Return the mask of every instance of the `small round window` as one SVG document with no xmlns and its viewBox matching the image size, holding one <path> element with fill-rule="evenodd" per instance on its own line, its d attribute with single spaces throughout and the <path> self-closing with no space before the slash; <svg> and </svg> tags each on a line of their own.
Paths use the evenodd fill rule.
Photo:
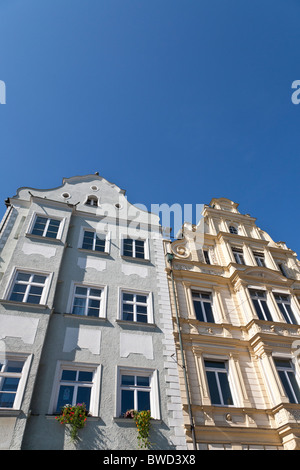
<svg viewBox="0 0 300 470">
<path fill-rule="evenodd" d="M 229 226 L 229 229 L 230 233 L 234 234 L 238 234 L 238 229 L 234 226 L 230 225 L 232 226 Z"/>
</svg>

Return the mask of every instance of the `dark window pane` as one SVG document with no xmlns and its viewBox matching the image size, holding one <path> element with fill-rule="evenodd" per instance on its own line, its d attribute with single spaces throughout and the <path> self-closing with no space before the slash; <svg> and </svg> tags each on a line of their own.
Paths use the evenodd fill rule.
<svg viewBox="0 0 300 470">
<path fill-rule="evenodd" d="M 133 301 L 133 294 L 127 293 L 123 293 L 123 300 L 129 301 Z"/>
<path fill-rule="evenodd" d="M 216 373 L 212 372 L 207 371 L 207 377 L 209 388 L 211 400 L 212 404 L 218 405 L 216 404 L 222 404 L 217 385 L 215 374 Z"/>
<path fill-rule="evenodd" d="M 300 392 L 299 388 L 294 372 L 291 371 L 287 373 L 291 383 L 291 385 L 295 395 L 296 395 L 296 403 L 300 403 Z"/>
<path fill-rule="evenodd" d="M 218 375 L 222 393 L 224 405 L 231 405 L 234 403 L 233 402 L 229 385 L 228 378 L 226 373 L 219 373 Z"/>
<path fill-rule="evenodd" d="M 268 321 L 272 321 L 272 317 L 270 312 L 266 301 L 261 301 L 261 304 L 265 314 L 266 318 Z"/>
<path fill-rule="evenodd" d="M 201 305 L 201 302 L 197 301 L 194 300 L 193 304 L 194 304 L 195 313 L 197 320 L 202 321 L 204 321 L 204 318 Z"/>
<path fill-rule="evenodd" d="M 93 379 L 93 372 L 89 371 L 79 371 L 78 381 L 91 382 Z"/>
<path fill-rule="evenodd" d="M 131 390 L 122 390 L 121 393 L 121 411 L 122 415 L 126 413 L 126 411 L 133 409 L 134 409 L 134 392 Z"/>
<path fill-rule="evenodd" d="M 22 370 L 24 363 L 21 361 L 13 361 L 9 360 L 6 367 L 6 372 L 11 372 L 20 373 Z"/>
<path fill-rule="evenodd" d="M 63 370 L 62 373 L 62 380 L 71 381 L 75 381 L 76 379 L 76 374 L 77 374 L 76 370 Z"/>
<path fill-rule="evenodd" d="M 146 391 L 138 391 L 138 411 L 149 410 L 150 410 L 150 392 Z"/>
<path fill-rule="evenodd" d="M 287 379 L 286 375 L 284 371 L 278 371 L 280 378 L 286 394 L 288 397 L 290 402 L 292 403 L 296 403 L 296 401 L 293 394 L 289 383 Z"/>
<path fill-rule="evenodd" d="M 137 385 L 140 386 L 149 386 L 150 380 L 150 378 L 149 377 L 137 376 Z"/>
<path fill-rule="evenodd" d="M 1 390 L 4 391 L 11 391 L 16 392 L 18 387 L 19 380 L 20 380 L 19 378 L 9 377 L 5 377 L 1 386 Z"/>
<path fill-rule="evenodd" d="M 15 393 L 10 393 L 0 392 L 0 407 L 5 408 L 12 408 L 13 406 L 14 401 L 15 397 Z"/>
<path fill-rule="evenodd" d="M 91 388 L 89 387 L 78 387 L 76 400 L 76 404 L 79 403 L 85 403 L 87 411 L 89 411 L 90 403 Z"/>
<path fill-rule="evenodd" d="M 59 412 L 64 405 L 68 404 L 72 404 L 73 398 L 73 394 L 74 388 L 73 386 L 61 385 L 60 387 L 59 394 L 56 411 Z"/>
<path fill-rule="evenodd" d="M 134 385 L 135 383 L 135 376 L 129 375 L 122 375 L 121 381 L 122 385 Z"/>
<path fill-rule="evenodd" d="M 226 368 L 225 364 L 224 362 L 216 361 L 205 360 L 204 363 L 206 368 L 215 368 L 225 370 Z"/>
<path fill-rule="evenodd" d="M 76 292 L 75 290 L 76 294 L 77 294 L 86 296 L 87 294 L 87 288 L 83 287 L 76 287 Z"/>
<path fill-rule="evenodd" d="M 214 322 L 214 319 L 212 311 L 211 303 L 207 302 L 203 302 L 203 305 L 205 310 L 207 321 L 208 322 Z"/>
</svg>

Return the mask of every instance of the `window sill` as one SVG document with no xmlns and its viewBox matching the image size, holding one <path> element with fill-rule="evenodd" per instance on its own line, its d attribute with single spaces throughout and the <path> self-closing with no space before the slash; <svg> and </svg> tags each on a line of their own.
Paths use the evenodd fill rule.
<svg viewBox="0 0 300 470">
<path fill-rule="evenodd" d="M 140 327 L 153 328 L 157 328 L 157 325 L 154 323 L 148 323 L 131 321 L 119 319 L 117 319 L 114 321 L 118 324 L 126 326 L 140 328 Z M 122 419 L 124 419 L 123 417 Z"/>
<path fill-rule="evenodd" d="M 126 261 L 140 262 L 145 264 L 149 264 L 150 263 L 150 259 L 148 258 L 139 258 L 123 255 L 121 255 L 121 258 Z"/>
<path fill-rule="evenodd" d="M 27 233 L 26 232 L 25 237 L 30 239 L 44 242 L 49 243 L 63 244 L 62 240 L 59 238 L 54 238 L 43 236 Z"/>
<path fill-rule="evenodd" d="M 18 417 L 20 415 L 21 411 L 22 410 L 17 409 L 7 408 L 0 408 L 0 417 Z"/>
<path fill-rule="evenodd" d="M 86 254 L 100 256 L 109 256 L 110 254 L 109 252 L 105 251 L 90 250 L 88 249 L 78 248 L 78 251 Z"/>
<path fill-rule="evenodd" d="M 107 321 L 107 317 L 100 317 L 92 316 L 82 315 L 78 315 L 70 313 L 63 313 L 63 316 L 70 318 L 78 319 L 82 319 L 93 320 L 100 321 L 104 322 Z"/>
<path fill-rule="evenodd" d="M 47 420 L 55 420 L 56 422 L 56 418 L 60 415 L 58 414 L 46 414 L 45 416 Z M 87 419 L 87 421 L 99 421 L 101 418 L 98 416 L 88 416 Z"/>
<path fill-rule="evenodd" d="M 50 308 L 49 307 L 48 305 L 41 304 L 37 304 L 25 302 L 19 302 L 6 299 L 0 299 L 0 303 L 9 305 L 23 307 L 27 307 L 31 309 L 37 309 L 35 310 L 41 309 L 45 310 Z"/>
<path fill-rule="evenodd" d="M 134 418 L 115 417 L 112 418 L 112 419 L 116 424 L 125 425 L 125 424 L 129 426 L 130 427 L 136 427 L 136 423 Z M 161 419 L 151 418 L 151 424 L 158 424 L 162 423 L 162 421 Z"/>
</svg>

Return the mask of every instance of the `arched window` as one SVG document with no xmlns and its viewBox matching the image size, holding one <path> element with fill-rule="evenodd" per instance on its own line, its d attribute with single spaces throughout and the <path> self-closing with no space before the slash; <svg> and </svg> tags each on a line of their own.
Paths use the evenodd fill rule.
<svg viewBox="0 0 300 470">
<path fill-rule="evenodd" d="M 87 201 L 86 199 L 85 205 L 92 206 L 98 206 L 98 198 L 95 196 L 88 196 Z"/>
</svg>

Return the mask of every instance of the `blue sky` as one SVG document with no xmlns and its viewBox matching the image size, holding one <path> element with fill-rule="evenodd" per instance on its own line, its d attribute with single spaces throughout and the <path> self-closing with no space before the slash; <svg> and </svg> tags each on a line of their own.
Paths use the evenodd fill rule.
<svg viewBox="0 0 300 470">
<path fill-rule="evenodd" d="M 227 197 L 240 204 L 240 211 L 257 217 L 257 224 L 277 241 L 284 240 L 295 252 L 300 252 L 299 229 L 299 154 L 300 106 L 292 103 L 292 81 L 300 79 L 300 3 L 295 0 L 98 0 L 0 0 L 0 79 L 6 83 L 6 105 L 0 105 L 0 141 L 1 171 L 0 200 L 2 204 L 1 217 L 5 210 L 4 200 L 22 186 L 49 188 L 60 185 L 63 177 L 99 172 L 103 177 L 125 189 L 130 203 L 144 203 L 149 209 L 152 204 L 208 204 L 213 197 Z"/>
</svg>

